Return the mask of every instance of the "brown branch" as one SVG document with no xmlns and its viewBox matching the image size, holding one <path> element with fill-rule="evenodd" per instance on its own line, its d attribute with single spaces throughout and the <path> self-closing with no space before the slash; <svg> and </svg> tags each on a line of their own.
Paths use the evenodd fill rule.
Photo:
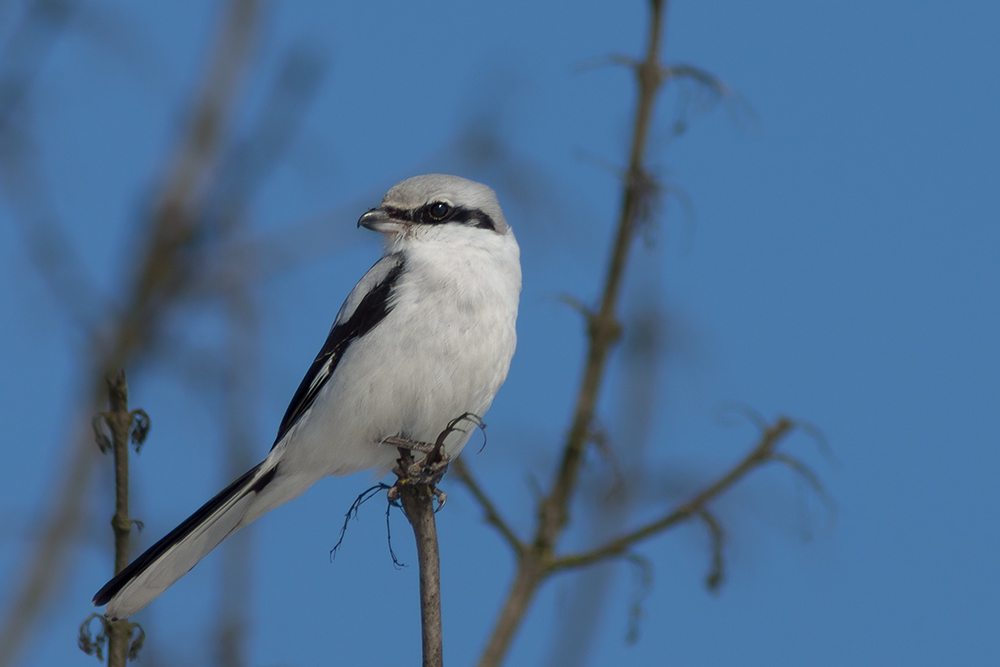
<svg viewBox="0 0 1000 667">
<path fill-rule="evenodd" d="M 112 377 L 107 378 L 110 410 L 102 415 L 111 432 L 112 447 L 115 475 L 115 512 L 111 521 L 114 537 L 115 551 L 114 574 L 121 572 L 129 563 L 129 546 L 132 524 L 129 514 L 129 457 L 128 448 L 136 415 L 128 406 L 128 389 L 124 370 Z M 109 623 L 107 632 L 109 649 L 108 667 L 125 667 L 128 657 L 133 625 L 124 619 Z"/>
<path fill-rule="evenodd" d="M 115 511 L 110 522 L 114 536 L 114 574 L 118 574 L 128 565 L 130 535 L 133 522 L 129 516 L 129 480 L 128 447 L 131 439 L 138 451 L 149 430 L 149 418 L 141 409 L 130 411 L 128 405 L 128 389 L 124 370 L 106 378 L 109 407 L 107 412 L 98 413 L 93 420 L 94 432 L 101 453 L 112 452 L 115 484 Z M 87 617 L 80 626 L 77 644 L 82 651 L 103 661 L 103 646 L 108 643 L 108 667 L 125 667 L 127 661 L 136 659 L 146 635 L 140 626 L 125 619 L 111 621 L 96 613 Z M 95 637 L 91 632 L 91 623 L 95 618 L 100 622 L 101 630 Z M 110 441 L 104 433 L 104 425 L 111 433 Z M 136 640 L 131 640 L 135 629 L 139 631 Z"/>
<path fill-rule="evenodd" d="M 128 391 L 124 372 L 120 372 L 117 376 L 108 379 L 108 386 L 110 410 L 103 415 L 112 435 L 112 448 L 115 476 L 115 512 L 111 521 L 114 537 L 114 575 L 125 569 L 129 561 L 129 541 L 131 529 L 128 501 L 129 471 L 128 456 L 128 443 L 133 419 L 128 409 Z M 111 622 L 108 631 L 109 646 L 108 667 L 125 667 L 129 640 L 128 621 L 124 619 L 118 621 Z"/>
<path fill-rule="evenodd" d="M 48 195 L 48 187 L 42 175 L 32 134 L 31 119 L 26 101 L 43 65 L 77 9 L 74 4 L 63 0 L 34 0 L 27 3 L 20 21 L 5 41 L 0 60 L 0 183 L 26 247 L 44 280 L 64 309 L 80 327 L 89 333 L 100 315 L 94 303 L 99 293 L 75 250 L 69 242 Z"/>
<path fill-rule="evenodd" d="M 131 350 L 134 337 L 147 337 L 157 323 L 163 300 L 175 297 L 191 276 L 184 271 L 185 263 L 178 261 L 198 234 L 199 226 L 204 220 L 198 211 L 206 202 L 206 188 L 217 164 L 237 93 L 247 65 L 259 18 L 259 0 L 231 0 L 218 40 L 184 137 L 179 142 L 179 147 L 166 177 L 151 219 L 152 228 L 133 295 L 120 330 L 118 345 Z"/>
<path fill-rule="evenodd" d="M 24 9 L 20 22 L 6 38 L 3 51 L 0 55 L 0 66 L 3 70 L 0 76 L 0 128 L 7 124 L 11 115 L 16 113 L 28 94 L 48 56 L 74 10 L 71 3 L 58 0 L 31 0 Z"/>
<path fill-rule="evenodd" d="M 639 88 L 639 95 L 630 150 L 629 167 L 626 175 L 615 241 L 608 265 L 600 307 L 589 319 L 589 343 L 586 366 L 579 390 L 572 424 L 559 469 L 550 494 L 544 501 L 536 537 L 551 546 L 557 539 L 568 518 L 568 503 L 576 486 L 578 474 L 611 348 L 618 340 L 620 328 L 617 318 L 618 300 L 635 230 L 649 195 L 649 181 L 643 163 L 652 114 L 662 81 L 659 59 L 667 4 L 666 0 L 651 0 L 650 32 L 644 60 L 634 68 Z"/>
<path fill-rule="evenodd" d="M 725 540 L 725 532 L 720 523 L 713 514 L 706 510 L 701 510 L 699 516 L 708 529 L 711 540 L 712 563 L 710 571 L 706 578 L 706 586 L 711 590 L 717 590 L 722 584 L 724 577 L 725 566 L 723 553 Z"/>
<path fill-rule="evenodd" d="M 650 211 L 649 200 L 655 193 L 643 163 L 655 103 L 663 81 L 659 62 L 668 0 L 650 0 L 651 13 L 648 38 L 644 59 L 634 67 L 639 90 L 630 149 L 628 169 L 626 173 L 615 240 L 608 264 L 600 306 L 588 319 L 589 341 L 586 364 L 578 393 L 574 415 L 560 465 L 549 494 L 541 503 L 537 527 L 531 547 L 521 555 L 517 576 L 479 663 L 480 667 L 496 667 L 501 663 L 539 585 L 550 569 L 556 544 L 568 519 L 568 507 L 576 486 L 586 444 L 589 438 L 600 388 L 606 371 L 608 356 L 620 333 L 617 317 L 619 295 L 636 227 L 644 214 Z"/>
<path fill-rule="evenodd" d="M 547 571 L 548 563 L 546 558 L 537 554 L 537 545 L 533 545 L 532 550 L 525 553 L 520 560 L 515 579 L 507 595 L 505 602 L 488 643 L 478 663 L 479 667 L 496 667 L 502 663 L 511 642 Z"/>
<path fill-rule="evenodd" d="M 260 350 L 258 309 L 253 292 L 245 286 L 232 290 L 225 300 L 226 320 L 226 339 L 223 357 L 223 405 L 227 477 L 232 480 L 254 465 L 255 415 L 260 386 Z M 251 636 L 253 564 L 252 537 L 255 528 L 251 525 L 231 536 L 221 546 L 223 565 L 220 585 L 216 635 L 216 664 L 220 667 L 242 667 L 248 664 L 246 640 Z"/>
<path fill-rule="evenodd" d="M 397 470 L 399 480 L 393 489 L 397 489 L 405 512 L 414 532 L 418 556 L 420 587 L 423 667 L 443 667 L 443 640 L 440 583 L 440 562 L 435 520 L 434 501 L 435 496 L 433 484 L 413 483 L 407 473 L 413 466 L 413 456 L 400 447 L 401 456 Z"/>
<path fill-rule="evenodd" d="M 93 378 L 83 401 L 82 414 L 92 414 L 99 410 L 106 390 L 102 381 L 108 372 L 132 365 L 150 353 L 163 313 L 177 293 L 175 288 L 185 280 L 187 265 L 179 258 L 185 243 L 196 236 L 192 221 L 197 221 L 196 209 L 202 201 L 204 183 L 217 158 L 240 80 L 246 67 L 259 16 L 259 0 L 232 0 L 220 27 L 219 34 L 187 133 L 178 139 L 179 153 L 164 177 L 158 202 L 148 218 L 146 248 L 137 253 L 140 258 L 131 298 L 111 330 L 105 347 L 93 350 L 94 358 L 83 376 Z M 58 484 L 59 493 L 42 521 L 42 537 L 28 555 L 15 579 L 20 583 L 10 596 L 0 634 L 0 666 L 13 663 L 60 582 L 71 552 L 66 548 L 81 520 L 81 513 L 95 466 L 95 449 L 80 418 L 73 436 L 68 441 L 66 479 Z M 131 268 L 123 261 L 123 270 Z"/>
<path fill-rule="evenodd" d="M 92 339 L 98 323 L 108 310 L 108 304 L 92 279 L 67 235 L 49 193 L 49 187 L 42 172 L 30 128 L 27 124 L 11 121 L 0 125 L 0 187 L 8 203 L 26 249 L 40 275 L 63 310 L 77 327 Z"/>
<path fill-rule="evenodd" d="M 495 527 L 517 556 L 521 556 L 526 546 L 503 517 L 495 505 L 472 475 L 468 468 L 461 459 L 456 459 L 451 464 L 451 472 L 466 488 L 480 505 L 485 515 L 486 522 Z"/>
<path fill-rule="evenodd" d="M 638 543 L 663 532 L 676 525 L 694 518 L 703 518 L 714 536 L 718 524 L 707 513 L 707 505 L 733 486 L 753 470 L 773 460 L 776 446 L 794 429 L 794 422 L 782 416 L 771 426 L 764 431 L 758 444 L 736 465 L 714 482 L 695 494 L 689 501 L 657 520 L 584 553 L 565 556 L 552 560 L 548 572 L 554 572 L 583 567 L 611 558 L 620 556 Z"/>
</svg>

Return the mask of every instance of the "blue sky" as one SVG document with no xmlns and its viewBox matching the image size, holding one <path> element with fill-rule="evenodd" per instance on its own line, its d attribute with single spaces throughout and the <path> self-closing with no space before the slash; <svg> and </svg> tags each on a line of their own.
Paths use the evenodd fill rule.
<svg viewBox="0 0 1000 667">
<path fill-rule="evenodd" d="M 667 96 L 660 107 L 648 155 L 657 172 L 690 198 L 692 213 L 671 200 L 645 243 L 638 241 L 623 298 L 625 323 L 653 306 L 661 314 L 667 350 L 657 357 L 645 451 L 650 487 L 629 522 L 661 513 L 689 485 L 719 473 L 754 441 L 753 427 L 719 420 L 722 406 L 744 404 L 768 418 L 784 414 L 816 425 L 835 452 L 831 462 L 802 434 L 786 443 L 819 471 L 837 505 L 832 515 L 783 469 L 762 470 L 717 504 L 728 531 L 727 582 L 717 594 L 704 590 L 708 543 L 700 527 L 683 528 L 642 545 L 656 572 L 637 645 L 624 643 L 635 580 L 628 566 L 613 567 L 607 601 L 587 664 L 709 665 L 994 664 L 1000 659 L 1000 539 L 997 535 L 1000 457 L 1000 219 L 1000 5 L 987 2 L 676 2 L 669 9 L 665 58 L 711 70 L 747 99 L 754 113 L 696 113 L 683 137 L 670 133 L 678 98 Z M 285 159 L 254 197 L 249 208 L 255 233 L 278 235 L 304 220 L 321 219 L 334 240 L 309 262 L 260 282 L 262 392 L 252 422 L 259 456 L 266 452 L 283 410 L 348 291 L 379 254 L 378 240 L 354 222 L 390 185 L 417 172 L 457 171 L 495 186 L 522 247 L 524 277 L 518 351 L 508 380 L 489 415 L 489 445 L 464 456 L 523 532 L 532 525 L 532 478 L 547 481 L 571 408 L 585 344 L 579 318 L 557 298 L 596 299 L 618 200 L 618 183 L 604 165 L 623 162 L 635 92 L 626 70 L 579 67 L 610 53 L 639 54 L 647 17 L 644 3 L 392 2 L 377 3 L 276 2 L 269 5 L 234 132 L 246 131 L 287 50 L 303 47 L 326 63 L 324 78 Z M 167 157 L 219 15 L 212 3 L 178 2 L 152 7 L 106 1 L 56 43 L 30 93 L 39 153 L 67 232 L 97 286 L 117 299 L 114 261 L 134 239 L 134 222 Z M 302 498 L 262 519 L 249 534 L 253 549 L 250 665 L 411 664 L 419 648 L 415 566 L 396 570 L 386 551 L 382 506 L 366 505 L 335 562 L 328 560 L 344 511 L 368 479 L 325 480 Z M 0 399 L 8 477 L 1 489 L 0 600 L 7 601 L 62 458 L 81 387 L 82 339 L 39 277 L 7 205 L 0 208 Z M 152 438 L 135 463 L 134 513 L 145 520 L 148 545 L 226 484 L 217 400 L 162 364 L 132 373 L 132 400 L 153 416 Z M 440 517 L 448 664 L 469 664 L 477 658 L 510 577 L 513 561 L 466 494 L 446 482 L 452 500 Z M 110 571 L 110 500 L 95 489 L 87 510 L 93 529 L 75 543 L 71 577 L 31 639 L 22 665 L 94 664 L 75 648 L 75 630 Z M 164 661 L 208 663 L 220 557 L 209 558 L 140 616 Z M 574 576 L 544 587 L 506 664 L 555 664 L 557 629 L 572 607 Z M 474 170 L 454 156 L 455 137 L 481 122 L 497 129 L 528 198 L 498 169 Z M 612 437 L 628 438 L 626 367 L 617 354 L 600 408 Z M 174 314 L 170 325 L 211 349 L 221 341 L 216 319 L 205 309 Z M 394 519 L 394 546 L 404 562 L 416 564 L 403 520 Z M 1 39 L 17 15 L 9 2 L 0 15 Z M 580 545 L 583 528 L 569 532 L 566 545 Z"/>
</svg>

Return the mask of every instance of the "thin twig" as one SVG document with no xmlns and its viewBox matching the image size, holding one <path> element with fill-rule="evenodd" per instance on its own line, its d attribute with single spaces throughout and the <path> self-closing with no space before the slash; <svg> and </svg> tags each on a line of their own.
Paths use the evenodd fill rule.
<svg viewBox="0 0 1000 667">
<path fill-rule="evenodd" d="M 131 528 L 128 503 L 129 468 L 128 459 L 128 442 L 132 419 L 128 409 L 128 390 L 123 371 L 112 378 L 108 378 L 108 385 L 110 410 L 104 416 L 112 435 L 112 447 L 115 475 L 115 513 L 111 521 L 114 536 L 115 552 L 114 574 L 117 574 L 127 566 L 129 558 L 129 545 Z M 108 667 L 124 667 L 128 648 L 127 619 L 111 622 L 108 633 L 109 643 Z"/>
<path fill-rule="evenodd" d="M 794 422 L 782 416 L 774 424 L 764 431 L 759 442 L 737 465 L 730 469 L 718 479 L 694 495 L 689 501 L 662 517 L 596 548 L 583 553 L 559 557 L 550 564 L 550 572 L 587 566 L 625 553 L 635 544 L 692 518 L 703 518 L 708 504 L 733 486 L 754 469 L 772 460 L 775 448 L 794 429 Z"/>
<path fill-rule="evenodd" d="M 124 369 L 115 374 L 106 378 L 109 410 L 96 415 L 93 421 L 94 431 L 100 452 L 112 452 L 115 481 L 115 512 L 110 521 L 114 536 L 114 575 L 119 573 L 128 566 L 130 534 L 133 524 L 142 524 L 129 519 L 129 477 L 128 448 L 131 440 L 138 452 L 150 429 L 149 417 L 142 409 L 128 410 L 128 390 Z M 125 667 L 127 661 L 136 659 L 145 639 L 142 627 L 125 619 L 112 621 L 98 614 L 91 614 L 81 624 L 78 637 L 78 646 L 82 651 L 103 661 L 103 646 L 108 643 L 108 667 Z M 91 634 L 91 622 L 96 619 L 102 627 L 96 637 Z M 104 432 L 105 425 L 111 434 L 110 440 Z M 132 636 L 137 628 L 139 633 L 133 641 Z"/>
<path fill-rule="evenodd" d="M 555 542 L 567 521 L 569 500 L 575 489 L 585 446 L 590 432 L 596 406 L 610 351 L 619 338 L 620 328 L 617 319 L 618 300 L 637 224 L 646 205 L 648 177 L 643 163 L 653 109 L 663 80 L 660 71 L 659 61 L 667 0 L 651 0 L 652 14 L 650 21 L 650 31 L 645 58 L 633 68 L 640 88 L 630 152 L 629 165 L 625 180 L 615 241 L 609 261 L 600 306 L 589 322 L 589 347 L 586 365 L 578 394 L 572 426 L 563 452 L 563 457 L 550 493 L 544 502 L 536 538 L 550 544 Z"/>
<path fill-rule="evenodd" d="M 42 171 L 38 147 L 35 142 L 29 100 L 30 92 L 51 52 L 79 9 L 74 3 L 63 0 L 32 0 L 26 4 L 20 20 L 5 40 L 0 57 L 0 188 L 8 202 L 27 249 L 42 276 L 65 311 L 86 334 L 93 334 L 94 324 L 100 320 L 104 303 L 98 300 L 100 293 L 76 250 L 65 233 Z"/>
<path fill-rule="evenodd" d="M 650 0 L 651 11 L 648 40 L 644 59 L 633 67 L 639 88 L 630 151 L 614 245 L 609 260 L 600 306 L 589 320 L 589 343 L 586 364 L 578 393 L 574 415 L 561 462 L 550 492 L 541 503 L 537 527 L 531 547 L 521 555 L 517 575 L 479 663 L 480 667 L 497 667 L 502 661 L 538 587 L 547 573 L 554 558 L 555 546 L 568 520 L 568 507 L 576 486 L 586 444 L 590 433 L 609 354 L 621 331 L 617 318 L 619 295 L 636 228 L 644 211 L 650 211 L 648 199 L 652 192 L 644 165 L 644 156 L 655 104 L 663 79 L 659 62 L 668 0 Z"/>
<path fill-rule="evenodd" d="M 163 313 L 177 295 L 176 288 L 187 280 L 188 263 L 180 261 L 185 242 L 197 237 L 188 221 L 198 220 L 197 209 L 202 204 L 207 176 L 215 164 L 242 77 L 248 63 L 259 17 L 259 0 L 231 0 L 223 18 L 201 91 L 193 104 L 194 112 L 186 133 L 178 139 L 178 155 L 166 170 L 157 203 L 144 225 L 146 234 L 145 249 L 128 251 L 129 257 L 139 256 L 136 276 L 123 275 L 124 292 L 133 292 L 102 348 L 94 349 L 94 357 L 81 375 L 93 379 L 82 402 L 82 414 L 90 415 L 100 409 L 106 389 L 102 378 L 109 372 L 132 364 L 150 354 L 153 342 L 158 338 Z M 59 492 L 42 520 L 42 539 L 31 549 L 15 579 L 19 583 L 9 596 L 0 630 L 0 667 L 14 662 L 60 582 L 72 554 L 66 546 L 80 524 L 84 500 L 95 468 L 96 450 L 91 439 L 80 435 L 91 431 L 80 418 L 67 446 L 65 479 L 56 485 Z M 130 259 L 121 266 L 126 273 L 134 268 Z"/>
<path fill-rule="evenodd" d="M 443 638 L 441 612 L 440 573 L 440 563 L 433 501 L 435 497 L 431 485 L 409 483 L 403 475 L 397 485 L 399 496 L 408 519 L 414 531 L 419 565 L 422 631 L 423 667 L 443 667 Z M 411 454 L 401 449 L 400 470 L 405 472 L 413 462 Z"/>
<path fill-rule="evenodd" d="M 114 574 L 118 574 L 128 565 L 130 536 L 132 525 L 129 515 L 129 479 L 128 446 L 134 418 L 128 407 L 128 389 L 124 370 L 112 377 L 107 378 L 110 410 L 103 415 L 111 433 L 115 475 L 115 513 L 111 521 L 114 536 L 115 548 Z M 126 663 L 131 633 L 130 623 L 125 619 L 109 623 L 108 635 L 109 645 L 108 667 L 124 667 Z"/>
<path fill-rule="evenodd" d="M 233 289 L 226 297 L 226 343 L 223 358 L 223 409 L 225 429 L 226 467 L 230 480 L 254 465 L 255 411 L 260 384 L 259 319 L 254 294 L 247 287 Z M 246 640 L 252 634 L 250 626 L 253 576 L 252 525 L 238 532 L 225 541 L 221 548 L 223 562 L 219 594 L 219 609 L 214 615 L 217 621 L 215 654 L 218 667 L 243 667 L 248 664 Z"/>
</svg>

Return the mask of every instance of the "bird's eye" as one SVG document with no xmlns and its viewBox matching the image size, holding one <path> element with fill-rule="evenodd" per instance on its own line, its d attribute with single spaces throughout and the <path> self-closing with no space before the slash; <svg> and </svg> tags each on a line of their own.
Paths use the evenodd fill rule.
<svg viewBox="0 0 1000 667">
<path fill-rule="evenodd" d="M 452 210 L 449 204 L 442 202 L 437 202 L 432 204 L 428 208 L 428 213 L 431 219 L 438 221 L 443 220 Z"/>
</svg>

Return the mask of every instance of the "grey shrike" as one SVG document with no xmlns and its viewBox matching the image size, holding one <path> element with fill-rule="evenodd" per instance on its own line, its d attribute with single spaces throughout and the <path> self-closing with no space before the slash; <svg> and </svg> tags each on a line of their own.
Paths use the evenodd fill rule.
<svg viewBox="0 0 1000 667">
<path fill-rule="evenodd" d="M 432 444 L 452 420 L 467 413 L 483 416 L 506 377 L 516 343 L 515 327 L 521 283 L 518 245 L 492 190 L 487 186 L 455 176 L 434 174 L 411 178 L 392 187 L 379 206 L 361 216 L 358 225 L 384 234 L 385 254 L 355 286 L 340 309 L 325 342 L 294 395 L 281 422 L 274 445 L 263 461 L 223 490 L 114 577 L 93 598 L 94 605 L 107 605 L 105 615 L 112 620 L 131 616 L 159 596 L 233 532 L 299 496 L 324 476 L 342 476 L 369 469 L 382 476 L 393 468 L 398 451 L 383 442 L 388 436 Z M 451 432 L 444 444 L 445 455 L 455 458 L 475 429 Z"/>
</svg>

